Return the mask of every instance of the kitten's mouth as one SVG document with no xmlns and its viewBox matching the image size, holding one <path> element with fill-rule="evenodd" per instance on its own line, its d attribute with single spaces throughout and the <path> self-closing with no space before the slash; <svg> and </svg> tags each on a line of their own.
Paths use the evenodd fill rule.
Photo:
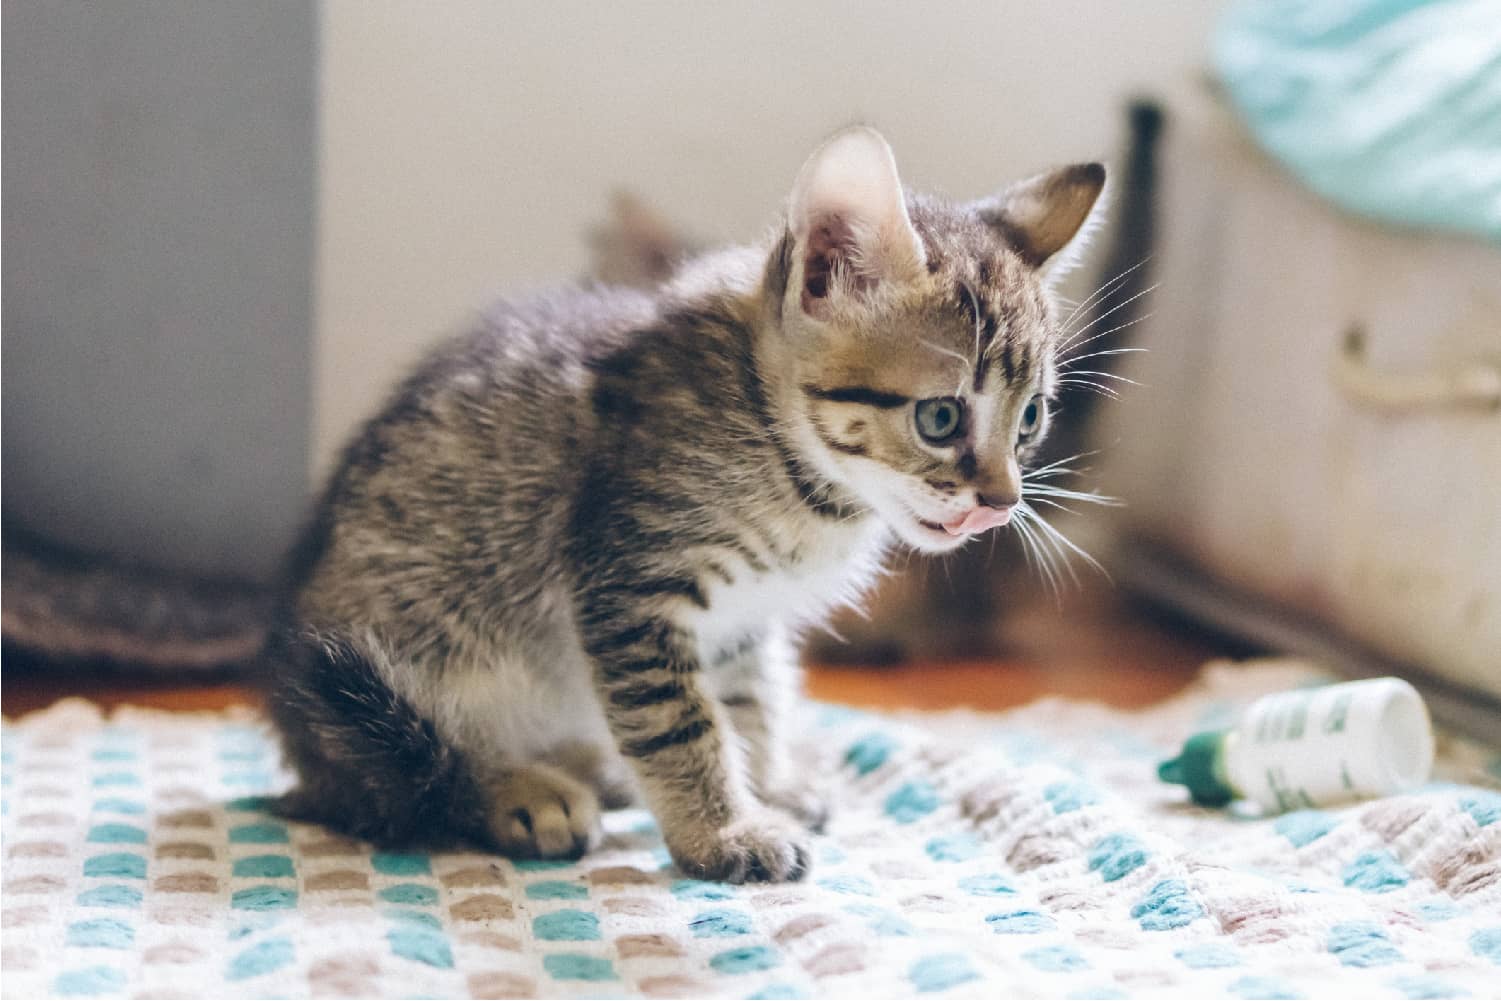
<svg viewBox="0 0 1501 1001">
<path fill-rule="evenodd" d="M 968 535 L 979 534 L 994 528 L 1006 525 L 1011 519 L 1014 508 L 1010 507 L 999 508 L 980 505 L 964 515 L 943 524 L 942 528 L 952 535 Z"/>
<path fill-rule="evenodd" d="M 966 537 L 983 533 L 993 528 L 1006 525 L 1011 519 L 1013 508 L 1000 509 L 985 507 L 980 507 L 941 524 L 920 518 L 915 518 L 921 527 L 937 536 L 952 537 Z"/>
</svg>

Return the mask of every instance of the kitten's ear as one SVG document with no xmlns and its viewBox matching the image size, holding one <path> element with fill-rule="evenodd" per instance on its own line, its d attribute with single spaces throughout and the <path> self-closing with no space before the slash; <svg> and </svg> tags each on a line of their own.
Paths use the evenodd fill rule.
<svg viewBox="0 0 1501 1001">
<path fill-rule="evenodd" d="M 1087 163 L 1064 167 L 1023 180 L 977 206 L 982 219 L 999 231 L 1018 254 L 1031 265 L 1051 273 L 1067 270 L 1082 251 L 1090 234 L 1097 225 L 1103 203 L 1100 197 L 1106 182 L 1106 169 L 1101 163 Z"/>
<path fill-rule="evenodd" d="M 844 288 L 864 293 L 882 282 L 900 280 L 921 273 L 926 259 L 922 244 L 907 215 L 904 195 L 892 152 L 881 135 L 869 127 L 852 127 L 837 133 L 812 154 L 799 173 L 791 195 L 788 221 L 794 244 L 794 262 L 790 279 L 800 282 L 801 309 L 816 317 L 827 315 L 830 297 Z"/>
</svg>

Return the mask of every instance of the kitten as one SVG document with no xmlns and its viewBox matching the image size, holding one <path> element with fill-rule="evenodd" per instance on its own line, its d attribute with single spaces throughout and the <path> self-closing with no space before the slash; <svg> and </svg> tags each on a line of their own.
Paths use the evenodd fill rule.
<svg viewBox="0 0 1501 1001">
<path fill-rule="evenodd" d="M 347 448 L 293 564 L 283 623 L 271 643 L 271 710 L 299 783 L 282 808 L 383 844 L 471 840 L 517 857 L 576 857 L 599 838 L 599 809 L 643 795 L 679 868 L 694 877 L 734 881 L 799 879 L 808 868 L 808 834 L 825 816 L 821 800 L 786 758 L 784 725 L 799 679 L 790 637 L 867 587 L 893 541 L 926 552 L 947 552 L 1009 520 L 1022 498 L 1019 467 L 1044 435 L 1054 379 L 1057 325 L 1043 272 L 1075 248 L 1105 182 L 1100 164 L 1072 166 L 1025 181 L 986 201 L 959 206 L 903 191 L 888 145 L 870 128 L 850 128 L 822 145 L 797 175 L 784 225 L 766 245 L 703 255 L 655 292 L 598 285 L 497 307 L 476 330 L 436 350 Z"/>
<path fill-rule="evenodd" d="M 1048 530 L 1040 528 L 1033 539 L 1017 533 L 992 533 L 988 543 L 934 556 L 915 551 L 904 554 L 859 605 L 837 610 L 826 623 L 805 638 L 801 651 L 810 662 L 865 666 L 1007 655 L 1012 614 L 1022 609 L 1008 598 L 1036 578 L 1057 597 L 1066 584 L 1089 583 L 1089 575 L 1074 575 L 1068 565 L 1076 554 Z M 1056 486 L 1069 487 L 1068 478 L 1088 472 L 1074 468 L 1098 442 L 1102 407 L 1122 386 L 1111 359 L 1140 349 L 1133 345 L 1136 322 L 1144 318 L 1152 285 L 1157 144 L 1162 125 L 1162 110 L 1150 100 L 1134 99 L 1126 108 L 1128 139 L 1119 176 L 1112 176 L 1112 220 L 1107 247 L 1099 248 L 1102 282 L 1072 289 L 1079 297 L 1076 309 L 1065 310 L 1061 372 L 1090 361 L 1089 369 L 1104 369 L 1086 380 L 1059 379 L 1054 413 L 1069 415 L 1048 436 L 1034 462 L 1033 475 L 1055 489 L 1040 503 L 1110 503 L 1110 498 L 1058 495 Z M 669 280 L 676 269 L 704 247 L 691 231 L 627 191 L 616 193 L 608 217 L 591 232 L 594 276 L 611 283 L 653 288 Z M 1052 526 L 1083 513 L 1053 509 Z M 1054 268 L 1049 284 L 1069 290 Z"/>
</svg>

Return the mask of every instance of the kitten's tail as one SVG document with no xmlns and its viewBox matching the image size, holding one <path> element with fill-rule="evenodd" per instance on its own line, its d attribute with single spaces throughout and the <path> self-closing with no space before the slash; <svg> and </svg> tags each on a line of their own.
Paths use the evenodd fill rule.
<svg viewBox="0 0 1501 1001">
<path fill-rule="evenodd" d="M 0 616 L 7 668 L 32 663 L 69 669 L 110 669 L 114 671 L 188 675 L 229 674 L 247 668 L 262 649 L 272 606 L 268 590 L 246 582 L 207 579 L 76 552 L 43 539 L 7 520 L 3 527 L 3 562 L 0 566 Z"/>
</svg>

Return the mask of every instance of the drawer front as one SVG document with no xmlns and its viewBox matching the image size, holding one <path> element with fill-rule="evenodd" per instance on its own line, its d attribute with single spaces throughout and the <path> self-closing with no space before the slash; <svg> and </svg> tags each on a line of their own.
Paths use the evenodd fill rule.
<svg viewBox="0 0 1501 1001">
<path fill-rule="evenodd" d="M 1331 373 L 1340 392 L 1348 455 L 1342 456 L 1329 588 L 1336 614 L 1349 631 L 1388 653 L 1436 668 L 1453 680 L 1501 694 L 1501 251 L 1474 243 L 1406 235 L 1349 223 L 1340 229 L 1340 296 L 1358 338 L 1350 343 L 1350 357 L 1332 363 Z"/>
</svg>

